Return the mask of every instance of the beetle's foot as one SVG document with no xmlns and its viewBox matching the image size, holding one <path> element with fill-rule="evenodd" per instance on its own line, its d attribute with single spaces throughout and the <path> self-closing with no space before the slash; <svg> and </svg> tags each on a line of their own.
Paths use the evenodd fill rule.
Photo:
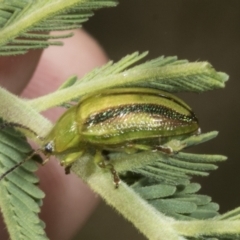
<svg viewBox="0 0 240 240">
<path fill-rule="evenodd" d="M 115 188 L 118 188 L 121 181 L 117 172 L 112 164 L 105 164 L 105 162 L 103 161 L 99 162 L 98 161 L 98 166 L 102 168 L 106 168 L 109 169 L 113 177 L 113 182 L 115 186 Z"/>
<path fill-rule="evenodd" d="M 121 179 L 120 179 L 118 174 L 116 170 L 114 168 L 112 164 L 109 164 L 110 170 L 113 176 L 113 181 L 116 189 L 117 188 L 118 188 L 121 181 Z"/>
<path fill-rule="evenodd" d="M 117 172 L 112 164 L 108 163 L 105 163 L 104 159 L 102 155 L 101 151 L 97 151 L 95 155 L 94 162 L 101 168 L 109 169 L 113 177 L 113 181 L 116 189 L 117 188 L 118 188 L 121 181 L 119 177 Z"/>
<path fill-rule="evenodd" d="M 70 172 L 71 168 L 71 165 L 67 166 L 65 168 L 65 172 L 66 176 L 68 174 L 70 174 L 71 170 Z"/>
<path fill-rule="evenodd" d="M 70 164 L 66 165 L 66 163 L 63 159 L 60 163 L 61 166 L 64 167 L 66 176 L 68 174 L 70 174 L 71 170 L 70 172 L 72 165 L 73 164 Z"/>
</svg>

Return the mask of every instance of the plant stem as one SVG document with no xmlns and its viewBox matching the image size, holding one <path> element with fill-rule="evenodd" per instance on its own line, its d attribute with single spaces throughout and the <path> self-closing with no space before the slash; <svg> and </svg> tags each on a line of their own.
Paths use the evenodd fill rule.
<svg viewBox="0 0 240 240">
<path fill-rule="evenodd" d="M 109 171 L 105 171 L 96 166 L 90 158 L 85 157 L 80 160 L 74 164 L 72 170 L 88 184 L 91 188 L 94 191 L 98 194 L 110 205 L 114 208 L 120 213 L 128 220 L 134 224 L 137 229 L 145 235 L 147 239 L 156 240 L 184 240 L 185 238 L 180 236 L 172 227 L 172 225 L 175 221 L 175 220 L 162 214 L 146 202 L 140 197 L 129 187 L 125 184 L 121 183 L 118 189 L 115 188 L 111 180 L 112 176 L 110 175 Z"/>
<path fill-rule="evenodd" d="M 45 118 L 41 115 L 34 109 L 25 101 L 13 94 L 2 88 L 0 88 L 0 115 L 5 121 L 10 122 L 18 123 L 28 127 L 33 130 L 41 136 L 42 136 L 43 132 L 44 134 L 49 131 L 52 126 L 52 124 Z"/>
<path fill-rule="evenodd" d="M 225 220 L 221 221 L 212 219 L 214 220 L 190 221 L 176 221 L 172 223 L 173 228 L 180 234 L 184 236 L 189 236 L 193 237 L 194 236 L 196 237 L 201 235 L 216 236 L 232 235 L 239 236 L 240 230 L 240 220 L 231 221 L 229 220 Z"/>
</svg>

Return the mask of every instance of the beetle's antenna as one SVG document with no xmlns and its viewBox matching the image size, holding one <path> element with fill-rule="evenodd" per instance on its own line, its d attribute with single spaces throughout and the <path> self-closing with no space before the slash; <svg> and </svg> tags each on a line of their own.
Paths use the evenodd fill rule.
<svg viewBox="0 0 240 240">
<path fill-rule="evenodd" d="M 19 167 L 32 158 L 32 157 L 42 151 L 40 150 L 42 149 L 38 149 L 35 151 L 22 161 L 18 163 L 4 173 L 0 176 L 0 181 L 10 173 L 15 170 L 15 169 Z"/>
<path fill-rule="evenodd" d="M 32 133 L 34 136 L 42 141 L 44 140 L 44 138 L 40 136 L 34 131 L 28 127 L 18 123 L 12 122 L 2 122 L 0 125 L 0 130 L 10 127 L 15 127 L 24 129 Z"/>
</svg>

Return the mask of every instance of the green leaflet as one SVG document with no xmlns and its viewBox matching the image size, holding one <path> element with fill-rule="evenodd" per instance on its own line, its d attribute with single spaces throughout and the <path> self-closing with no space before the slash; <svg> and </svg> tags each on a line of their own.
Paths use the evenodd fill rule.
<svg viewBox="0 0 240 240">
<path fill-rule="evenodd" d="M 70 37 L 74 34 L 71 33 L 59 35 L 52 35 L 45 33 L 52 31 L 70 30 L 79 28 L 83 22 L 87 21 L 90 16 L 94 15 L 92 11 L 104 7 L 111 7 L 116 5 L 116 0 L 110 0 L 106 1 L 102 0 L 71 0 L 67 1 L 63 0 L 52 0 L 48 1 L 38 0 L 23 0 L 19 1 L 13 0 L 4 0 L 0 2 L 0 37 L 0 56 L 24 54 L 31 49 L 42 49 L 52 45 L 62 45 L 62 42 L 54 40 L 57 39 Z"/>
<path fill-rule="evenodd" d="M 59 90 L 49 95 L 28 101 L 31 106 L 39 111 L 43 111 L 54 106 L 64 104 L 70 101 L 77 101 L 86 94 L 93 94 L 93 93 L 107 88 L 120 87 L 146 87 L 155 88 L 172 92 L 177 92 L 181 91 L 190 92 L 201 92 L 211 90 L 218 88 L 223 88 L 228 78 L 226 74 L 216 72 L 210 64 L 206 62 L 200 62 L 190 63 L 186 60 L 179 60 L 175 57 L 160 57 L 155 59 L 131 68 L 129 68 L 130 66 L 146 56 L 147 52 L 140 54 L 136 52 L 123 58 L 119 62 L 115 63 L 110 62 L 100 68 L 94 70 L 87 74 L 77 82 L 71 81 L 67 83 L 67 89 L 64 84 Z M 70 84 L 74 84 L 71 87 Z"/>
<path fill-rule="evenodd" d="M 232 210 L 226 213 L 221 215 L 221 216 L 218 217 L 219 220 L 239 220 L 240 218 L 240 207 L 237 208 Z"/>
<path fill-rule="evenodd" d="M 110 158 L 114 163 L 119 173 L 124 173 L 127 171 L 131 171 L 156 180 L 166 183 L 175 185 L 178 184 L 188 184 L 191 176 L 195 175 L 202 176 L 206 176 L 210 173 L 207 171 L 214 170 L 218 167 L 212 163 L 226 160 L 226 156 L 217 155 L 195 154 L 180 152 L 176 154 L 170 155 L 165 154 L 158 152 L 144 151 L 146 152 L 140 152 L 135 154 L 115 153 L 110 154 Z M 211 139 L 216 136 L 216 132 L 215 131 L 206 133 L 180 140 L 175 140 L 178 142 L 177 147 L 179 151 L 187 145 L 190 145 L 194 139 L 195 144 L 199 144 L 206 141 Z"/>
<path fill-rule="evenodd" d="M 162 153 L 141 152 L 136 154 L 130 155 L 119 153 L 110 154 L 111 160 L 115 161 L 115 165 L 119 172 L 123 174 L 123 179 L 144 199 L 162 213 L 180 220 L 208 219 L 217 216 L 219 207 L 218 204 L 211 202 L 211 198 L 207 196 L 196 194 L 200 188 L 200 185 L 196 183 L 190 183 L 190 179 L 192 175 L 208 176 L 208 171 L 216 169 L 216 165 L 212 164 L 215 162 L 226 160 L 226 157 L 219 155 L 213 155 L 191 154 L 181 152 L 170 156 Z M 192 136 L 180 141 L 178 145 L 183 147 L 192 143 L 199 144 L 211 139 L 217 135 L 216 132 L 205 133 L 197 136 Z M 125 171 L 130 171 L 130 173 Z"/>
<path fill-rule="evenodd" d="M 172 198 L 160 199 L 153 200 L 148 202 L 151 204 L 155 207 L 160 211 L 167 214 L 167 215 L 172 216 L 177 219 L 183 220 L 204 219 L 212 218 L 218 215 L 218 211 L 219 209 L 218 204 L 210 202 L 210 198 L 206 196 L 200 195 L 188 195 L 190 196 L 185 195 L 184 198 L 177 198 L 177 197 L 173 195 Z"/>
<path fill-rule="evenodd" d="M 9 233 L 12 240 L 27 239 L 46 240 L 47 238 L 44 231 L 44 226 L 38 216 L 44 195 L 44 193 L 34 184 L 38 183 L 38 179 L 33 173 L 37 168 L 36 163 L 29 161 L 5 177 L 0 183 L 0 200 L 1 210 Z M 1 151 L 0 158 L 0 170 L 1 174 L 12 167 L 18 162 L 26 158 L 32 150 L 30 146 L 27 143 L 24 137 L 12 129 L 8 130 L 0 130 L 0 147 Z"/>
</svg>

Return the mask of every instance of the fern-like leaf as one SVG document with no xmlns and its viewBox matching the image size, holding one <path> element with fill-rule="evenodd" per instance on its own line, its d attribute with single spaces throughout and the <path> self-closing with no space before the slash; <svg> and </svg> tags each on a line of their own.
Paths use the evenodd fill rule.
<svg viewBox="0 0 240 240">
<path fill-rule="evenodd" d="M 147 179 L 143 179 L 141 185 L 141 186 L 134 187 L 134 190 L 147 201 L 157 209 L 161 212 L 180 220 L 206 219 L 214 217 L 219 214 L 218 213 L 219 208 L 218 204 L 211 202 L 211 198 L 207 196 L 203 195 L 198 195 L 197 192 L 200 188 L 200 184 L 192 183 L 184 185 L 179 184 L 175 186 L 156 182 L 155 183 L 151 182 L 149 183 Z"/>
<path fill-rule="evenodd" d="M 134 86 L 151 87 L 156 88 L 170 92 L 178 92 L 182 91 L 201 92 L 211 90 L 217 88 L 223 88 L 229 76 L 224 73 L 215 71 L 209 63 L 205 62 L 190 63 L 186 60 L 178 60 L 176 56 L 172 57 L 166 57 L 162 56 L 139 65 L 129 68 L 131 65 L 135 64 L 146 56 L 147 52 L 141 54 L 135 53 L 128 55 L 116 63 L 111 61 L 102 67 L 94 70 L 87 74 L 75 84 L 83 84 L 90 81 L 94 81 L 99 78 L 103 79 L 116 75 L 115 79 L 111 81 L 116 81 L 116 78 L 121 76 L 122 78 L 120 86 Z M 117 85 L 120 83 L 116 82 L 114 83 Z"/>
<path fill-rule="evenodd" d="M 53 31 L 70 30 L 79 28 L 83 22 L 87 21 L 90 16 L 94 15 L 92 11 L 104 7 L 109 7 L 117 5 L 115 0 L 71 0 L 67 1 L 63 0 L 48 0 L 50 1 L 42 0 L 24 0 L 20 1 L 12 0 L 5 0 L 0 3 L 0 50 L 0 56 L 23 54 L 32 49 L 40 49 L 45 48 L 51 45 L 62 45 L 62 42 L 54 40 L 69 37 L 73 34 L 67 34 L 51 36 L 46 32 Z"/>
<path fill-rule="evenodd" d="M 161 57 L 145 63 L 130 68 L 130 66 L 136 63 L 147 55 L 147 52 L 139 54 L 137 52 L 125 57 L 116 63 L 109 62 L 105 66 L 96 69 L 86 75 L 78 81 L 71 81 L 61 87 L 60 90 L 50 95 L 45 96 L 29 101 L 31 106 L 39 111 L 43 111 L 54 106 L 64 104 L 71 101 L 78 101 L 83 96 L 87 94 L 92 94 L 106 88 L 123 87 L 148 87 L 174 92 L 184 91 L 189 92 L 201 92 L 225 87 L 225 83 L 228 79 L 228 75 L 221 72 L 217 72 L 208 62 L 202 62 L 190 63 L 186 60 L 179 60 L 175 57 Z"/>
<path fill-rule="evenodd" d="M 110 154 L 110 158 L 120 173 L 123 173 L 123 179 L 128 182 L 138 194 L 161 212 L 180 220 L 205 219 L 215 217 L 218 213 L 218 205 L 211 202 L 211 198 L 206 196 L 196 194 L 200 187 L 200 185 L 190 183 L 190 178 L 195 175 L 202 176 L 207 176 L 209 170 L 214 170 L 218 167 L 213 163 L 226 160 L 226 157 L 218 155 L 195 154 L 179 152 L 178 154 L 168 155 L 158 152 L 142 152 L 131 155 L 118 153 Z M 215 131 L 208 133 L 190 137 L 179 142 L 177 145 L 183 147 L 193 143 L 198 144 L 211 139 L 217 135 Z"/>
<path fill-rule="evenodd" d="M 0 200 L 1 210 L 9 233 L 12 240 L 30 240 L 34 239 L 39 240 L 44 240 L 48 239 L 45 234 L 44 227 L 44 223 L 39 219 L 38 214 L 40 212 L 40 208 L 44 194 L 36 185 L 38 182 L 38 178 L 33 174 L 37 169 L 36 163 L 29 161 L 24 164 L 13 172 L 6 176 L 0 183 Z M 26 143 L 26 139 L 13 130 L 5 130 L 0 132 L 0 147 L 1 151 L 0 156 L 0 171 L 3 173 L 12 167 L 18 162 L 26 158 L 32 150 L 30 146 Z"/>
</svg>

